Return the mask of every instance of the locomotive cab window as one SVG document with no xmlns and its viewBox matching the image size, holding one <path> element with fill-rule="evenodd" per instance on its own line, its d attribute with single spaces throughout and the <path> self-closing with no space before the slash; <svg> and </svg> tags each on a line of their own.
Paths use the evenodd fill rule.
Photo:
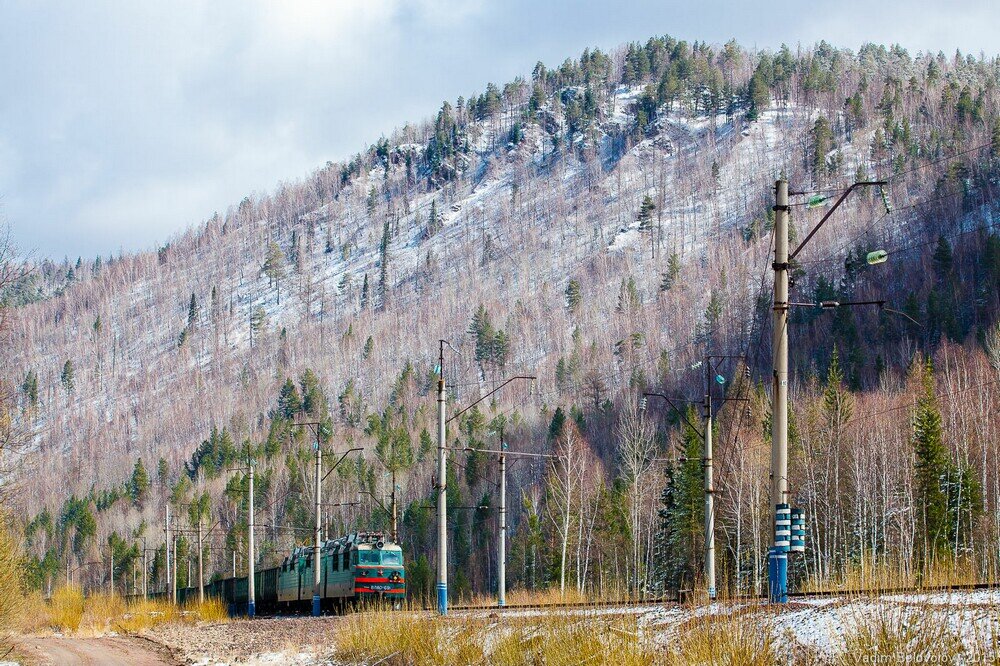
<svg viewBox="0 0 1000 666">
<path fill-rule="evenodd" d="M 398 551 L 388 550 L 381 551 L 382 559 L 382 564 L 387 565 L 394 565 L 398 566 L 402 565 L 402 553 Z"/>
<path fill-rule="evenodd" d="M 364 550 L 359 552 L 360 564 L 365 565 L 376 565 L 380 564 L 379 551 L 371 550 Z"/>
</svg>

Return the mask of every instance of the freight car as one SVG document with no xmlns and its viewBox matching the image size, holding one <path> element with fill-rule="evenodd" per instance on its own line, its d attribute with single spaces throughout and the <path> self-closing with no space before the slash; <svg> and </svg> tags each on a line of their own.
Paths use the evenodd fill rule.
<svg viewBox="0 0 1000 666">
<path fill-rule="evenodd" d="M 384 601 L 398 607 L 405 597 L 405 569 L 401 546 L 387 540 L 381 532 L 359 532 L 334 540 L 324 542 L 321 547 L 320 578 L 321 609 L 325 612 L 336 612 L 351 604 L 367 601 Z M 314 588 L 314 547 L 302 546 L 294 549 L 279 566 L 255 571 L 255 611 L 263 614 L 310 613 Z M 232 615 L 246 614 L 248 595 L 247 576 L 217 580 L 205 586 L 205 597 L 222 599 Z M 177 601 L 181 604 L 198 599 L 197 586 L 177 589 Z"/>
</svg>

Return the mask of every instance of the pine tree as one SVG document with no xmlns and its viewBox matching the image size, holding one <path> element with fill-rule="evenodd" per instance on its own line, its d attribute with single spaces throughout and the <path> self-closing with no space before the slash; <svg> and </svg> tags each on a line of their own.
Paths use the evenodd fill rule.
<svg viewBox="0 0 1000 666">
<path fill-rule="evenodd" d="M 190 297 L 187 321 L 189 327 L 193 327 L 196 323 L 199 310 L 195 294 L 192 292 Z"/>
<path fill-rule="evenodd" d="M 360 299 L 360 306 L 362 310 L 366 309 L 369 305 L 369 301 L 370 291 L 368 274 L 365 273 L 363 281 L 362 289 Z"/>
<path fill-rule="evenodd" d="M 657 208 L 649 194 L 645 195 L 641 204 L 637 219 L 640 223 L 639 228 L 642 231 L 650 231 L 652 228 L 653 211 Z"/>
<path fill-rule="evenodd" d="M 61 382 L 67 393 L 73 392 L 75 385 L 75 375 L 74 366 L 71 360 L 66 360 L 63 367 L 61 375 Z"/>
<path fill-rule="evenodd" d="M 826 157 L 831 150 L 832 146 L 832 133 L 829 122 L 825 116 L 820 116 L 815 122 L 812 133 L 813 143 L 813 171 L 818 181 L 828 173 Z"/>
<path fill-rule="evenodd" d="M 571 313 L 575 313 L 578 309 L 582 299 L 580 282 L 575 279 L 571 279 L 568 284 L 565 291 L 566 300 L 568 309 Z"/>
<path fill-rule="evenodd" d="M 949 532 L 947 496 L 942 486 L 947 472 L 948 465 L 947 452 L 943 440 L 942 420 L 934 392 L 935 384 L 931 365 L 918 358 L 914 363 L 914 372 L 921 385 L 921 391 L 912 420 L 912 433 L 911 440 L 914 450 L 914 478 L 918 509 L 917 522 L 917 549 L 918 561 L 926 570 L 944 550 Z"/>
<path fill-rule="evenodd" d="M 675 251 L 668 257 L 667 267 L 667 271 L 662 274 L 662 280 L 660 286 L 660 291 L 668 291 L 672 288 L 680 274 L 681 268 L 681 264 L 679 256 Z"/>
<path fill-rule="evenodd" d="M 28 402 L 29 406 L 33 408 L 37 406 L 39 398 L 38 391 L 38 380 L 37 373 L 33 370 L 29 370 L 22 385 L 22 390 Z"/>
<path fill-rule="evenodd" d="M 389 220 L 387 218 L 384 222 L 382 239 L 380 245 L 380 270 L 378 288 L 378 306 L 383 309 L 386 305 L 389 258 L 390 226 Z"/>
<path fill-rule="evenodd" d="M 426 236 L 429 238 L 437 234 L 442 229 L 442 219 L 437 207 L 436 199 L 432 200 L 431 209 L 428 218 Z"/>
<path fill-rule="evenodd" d="M 709 303 L 707 304 L 705 312 L 705 332 L 709 335 L 717 329 L 721 318 L 723 305 L 721 298 L 716 290 L 712 289 L 710 293 Z"/>
<path fill-rule="evenodd" d="M 136 460 L 131 477 L 128 484 L 128 490 L 130 498 L 134 504 L 139 505 L 145 500 L 150 483 L 148 474 L 140 458 Z"/>
<path fill-rule="evenodd" d="M 277 292 L 277 302 L 280 306 L 280 281 L 284 274 L 284 267 L 285 257 L 280 247 L 277 243 L 273 242 L 269 244 L 265 260 L 262 269 L 267 276 L 269 281 L 269 285 L 273 284 L 276 288 Z"/>
<path fill-rule="evenodd" d="M 297 412 L 302 411 L 302 402 L 296 386 L 290 378 L 287 377 L 279 392 L 278 405 L 279 415 L 288 420 L 292 420 Z"/>
</svg>

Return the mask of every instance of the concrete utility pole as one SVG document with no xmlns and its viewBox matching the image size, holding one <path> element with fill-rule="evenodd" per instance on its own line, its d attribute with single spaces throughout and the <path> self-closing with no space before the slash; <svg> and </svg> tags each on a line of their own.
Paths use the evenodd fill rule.
<svg viewBox="0 0 1000 666">
<path fill-rule="evenodd" d="M 771 501 L 774 507 L 773 530 L 774 538 L 768 561 L 769 597 L 770 603 L 787 603 L 787 554 L 792 547 L 791 510 L 789 502 L 787 470 L 788 456 L 788 324 L 789 307 L 801 304 L 789 301 L 789 265 L 832 215 L 857 187 L 886 186 L 888 181 L 859 181 L 846 188 L 829 210 L 810 231 L 794 251 L 789 254 L 789 193 L 787 179 L 778 179 L 775 184 L 774 268 L 775 278 L 774 283 L 772 359 L 773 376 L 772 383 Z M 820 304 L 823 308 L 845 305 L 872 305 L 885 303 L 878 301 L 843 303 L 832 301 Z M 804 550 L 804 544 L 797 534 L 795 551 Z M 886 213 L 890 212 L 888 199 L 885 199 Z"/>
<path fill-rule="evenodd" d="M 779 534 L 779 521 L 788 505 L 787 463 L 788 405 L 788 320 L 789 300 L 788 271 L 789 267 L 788 246 L 788 218 L 789 214 L 788 181 L 780 178 L 775 184 L 774 269 L 773 335 L 772 348 L 773 352 L 771 478 L 771 499 L 774 510 L 774 535 L 773 546 L 769 555 L 769 600 L 773 603 L 787 603 L 787 553 L 789 541 L 785 534 Z"/>
<path fill-rule="evenodd" d="M 198 544 L 198 574 L 199 582 L 198 593 L 199 603 L 204 603 L 204 579 L 203 556 L 203 544 L 202 521 L 202 509 L 199 501 L 198 509 L 199 513 L 198 518 L 197 532 Z"/>
<path fill-rule="evenodd" d="M 172 580 L 171 575 L 170 520 L 170 508 L 168 503 L 165 509 L 165 540 L 164 545 L 165 549 L 166 571 L 166 583 L 165 587 L 167 592 L 168 600 L 173 601 L 171 594 L 171 588 L 170 581 Z"/>
<path fill-rule="evenodd" d="M 319 617 L 321 608 L 321 550 L 322 546 L 321 537 L 321 508 L 322 452 L 319 439 L 318 426 L 317 427 L 317 437 L 315 447 L 315 536 L 313 554 L 313 568 L 314 578 L 313 583 L 312 616 Z"/>
<path fill-rule="evenodd" d="M 706 358 L 705 367 L 704 426 L 704 453 L 703 457 L 705 504 L 705 566 L 706 582 L 709 599 L 713 601 L 716 597 L 715 539 L 714 528 L 714 505 L 712 407 L 712 399 L 711 395 L 712 383 L 711 370 L 712 366 L 710 358 Z"/>
<path fill-rule="evenodd" d="M 443 358 L 444 340 L 439 340 L 438 420 L 438 467 L 437 486 L 438 494 L 437 502 L 438 514 L 438 576 L 437 581 L 438 611 L 440 615 L 447 615 L 447 576 L 448 572 L 447 555 L 447 506 L 446 483 L 447 474 L 446 465 L 446 399 Z"/>
<path fill-rule="evenodd" d="M 247 609 L 248 617 L 255 617 L 255 583 L 254 560 L 255 562 L 254 547 L 254 462 L 248 455 L 249 481 L 248 496 L 249 500 L 248 527 L 248 605 Z"/>
<path fill-rule="evenodd" d="M 438 443 L 438 579 L 437 585 L 439 614 L 447 615 L 447 507 L 446 484 L 447 473 L 446 464 L 446 424 L 495 394 L 512 382 L 519 380 L 536 380 L 535 376 L 520 375 L 511 377 L 483 396 L 446 418 L 446 402 L 443 357 L 444 345 L 449 343 L 442 339 L 439 343 L 439 368 L 440 372 L 438 386 L 438 416 L 439 420 Z M 488 453 L 497 453 L 497 451 L 486 451 Z"/>
<path fill-rule="evenodd" d="M 175 604 L 177 601 L 177 572 L 178 568 L 177 555 L 177 536 L 176 532 L 172 537 L 174 556 L 172 581 L 171 584 L 172 594 L 172 598 Z"/>
<path fill-rule="evenodd" d="M 498 606 L 503 608 L 506 604 L 505 598 L 506 582 L 506 536 L 507 532 L 506 515 L 506 464 L 505 445 L 501 434 L 499 461 L 500 487 L 499 522 L 498 555 Z"/>
<path fill-rule="evenodd" d="M 396 482 L 396 472 L 394 468 L 391 473 L 391 482 L 392 486 L 391 501 L 391 512 L 392 534 L 392 543 L 398 543 L 398 530 L 397 507 Z"/>
</svg>

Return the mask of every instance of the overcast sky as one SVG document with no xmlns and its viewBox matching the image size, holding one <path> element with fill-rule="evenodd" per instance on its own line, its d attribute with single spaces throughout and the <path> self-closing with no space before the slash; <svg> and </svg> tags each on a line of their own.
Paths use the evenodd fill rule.
<svg viewBox="0 0 1000 666">
<path fill-rule="evenodd" d="M 774 48 L 782 43 L 810 45 L 821 39 L 853 49 L 867 41 L 902 44 L 915 54 L 918 50 L 995 54 L 1000 3 L 826 0 L 759 3 L 653 0 L 631 2 L 547 0 L 330 0 L 326 2 L 178 1 L 160 3 L 98 0 L 57 2 L 0 0 L 0 216 L 10 224 L 20 248 L 59 259 L 150 248 L 253 192 L 270 190 L 281 180 L 298 179 L 326 161 L 346 158 L 403 123 L 431 116 L 444 99 L 451 100 L 529 72 L 538 59 L 552 66 L 592 45 L 606 48 L 660 34 L 721 44 L 733 37 L 747 47 Z"/>
</svg>

